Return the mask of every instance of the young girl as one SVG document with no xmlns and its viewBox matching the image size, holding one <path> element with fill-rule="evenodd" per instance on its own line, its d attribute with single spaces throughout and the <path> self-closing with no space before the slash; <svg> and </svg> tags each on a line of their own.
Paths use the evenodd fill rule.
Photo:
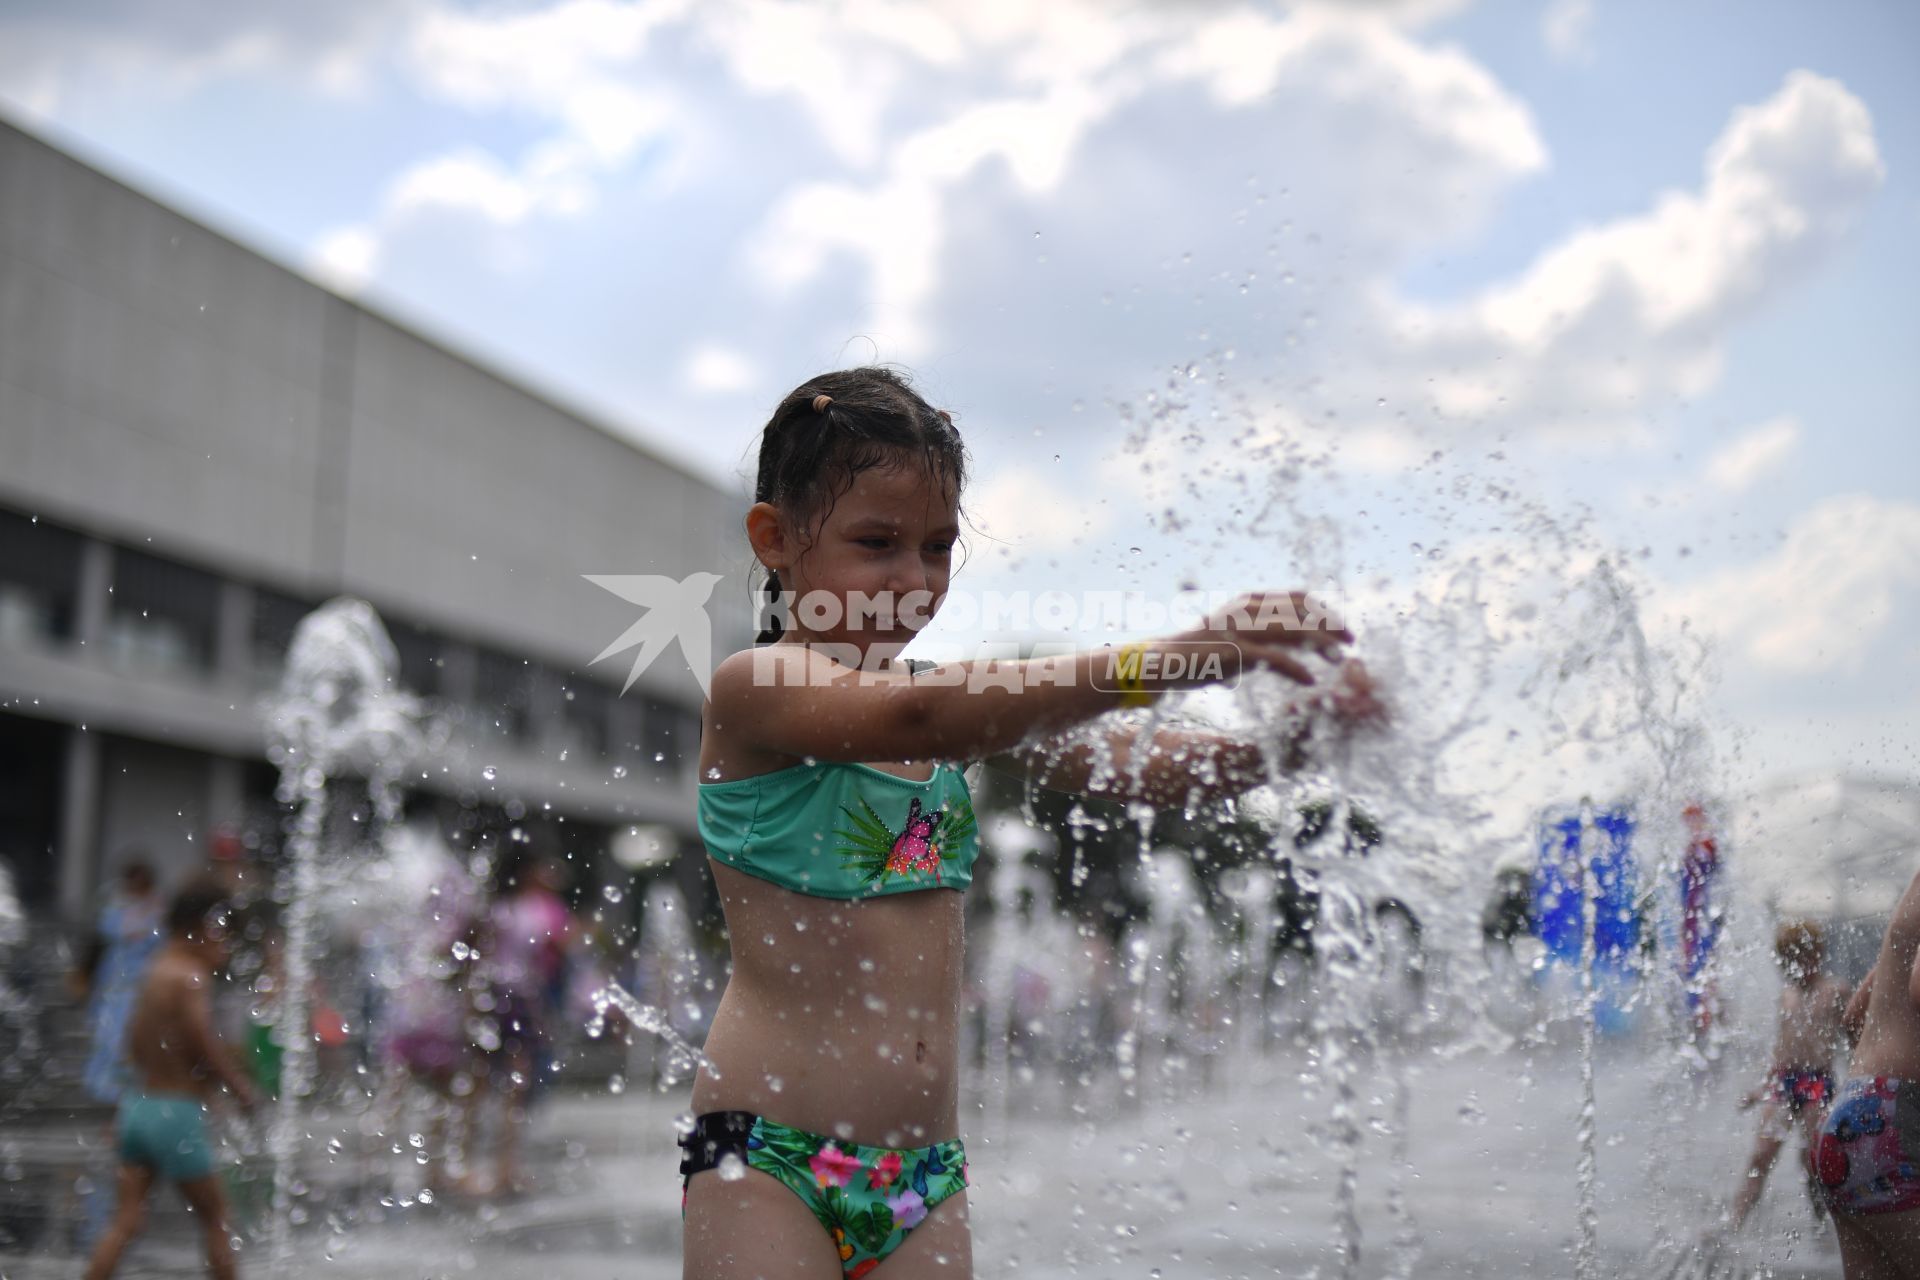
<svg viewBox="0 0 1920 1280">
<path fill-rule="evenodd" d="M 765 428 L 747 533 L 772 595 L 799 601 L 790 626 L 720 664 L 704 711 L 698 817 L 732 938 L 733 972 L 704 1047 L 712 1068 L 695 1082 L 693 1132 L 684 1136 L 686 1277 L 970 1277 L 966 1158 L 958 1134 L 958 1054 L 963 944 L 962 901 L 978 846 L 962 762 L 993 758 L 1051 787 L 1161 804 L 1240 793 L 1270 778 L 1260 749 L 1215 735 L 1114 724 L 1100 743 L 1048 741 L 1089 720 L 1200 681 L 1160 679 L 1156 658 L 1174 643 L 1218 680 L 1257 665 L 1313 685 L 1305 653 L 1336 657 L 1352 638 L 1297 592 L 1259 597 L 1169 641 L 994 666 L 995 679 L 973 679 L 987 663 L 913 670 L 895 660 L 902 647 L 947 593 L 967 458 L 952 422 L 890 370 L 867 368 L 820 375 L 786 396 Z M 1323 706 L 1346 723 L 1378 716 L 1366 674 L 1351 662 Z"/>
<path fill-rule="evenodd" d="M 1780 997 L 1776 1043 L 1765 1082 L 1742 1098 L 1742 1108 L 1764 1105 L 1760 1132 L 1727 1219 L 1730 1230 L 1739 1230 L 1757 1205 L 1766 1181 L 1791 1131 L 1799 1129 L 1805 1152 L 1811 1152 L 1834 1093 L 1833 1062 L 1844 1041 L 1843 1019 L 1852 989 L 1826 972 L 1824 931 L 1815 920 L 1784 921 L 1776 931 L 1775 955 L 1787 983 Z M 1803 1162 L 1803 1169 L 1811 1178 L 1811 1169 Z"/>
</svg>

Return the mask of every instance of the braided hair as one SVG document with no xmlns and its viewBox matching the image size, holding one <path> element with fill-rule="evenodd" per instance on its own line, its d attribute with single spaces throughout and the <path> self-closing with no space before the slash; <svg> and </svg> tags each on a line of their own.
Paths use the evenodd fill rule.
<svg viewBox="0 0 1920 1280">
<path fill-rule="evenodd" d="M 919 457 L 932 475 L 958 493 L 964 488 L 968 458 L 950 414 L 930 406 L 903 375 L 882 367 L 863 367 L 820 374 L 795 388 L 778 404 L 760 439 L 754 501 L 776 504 L 802 528 L 811 528 L 865 471 Z M 776 607 L 771 607 L 756 643 L 768 644 L 784 632 Z M 777 572 L 769 571 L 764 588 L 767 605 L 778 606 L 782 591 Z"/>
</svg>

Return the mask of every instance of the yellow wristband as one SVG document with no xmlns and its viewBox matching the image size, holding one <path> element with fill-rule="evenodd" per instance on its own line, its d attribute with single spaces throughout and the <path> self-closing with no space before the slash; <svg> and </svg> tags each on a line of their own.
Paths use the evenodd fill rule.
<svg viewBox="0 0 1920 1280">
<path fill-rule="evenodd" d="M 1146 689 L 1143 683 L 1144 657 L 1150 646 L 1147 641 L 1134 641 L 1123 645 L 1117 650 L 1114 660 L 1113 675 L 1115 686 L 1121 694 L 1121 706 L 1130 708 L 1150 705 L 1156 700 L 1157 694 Z"/>
</svg>

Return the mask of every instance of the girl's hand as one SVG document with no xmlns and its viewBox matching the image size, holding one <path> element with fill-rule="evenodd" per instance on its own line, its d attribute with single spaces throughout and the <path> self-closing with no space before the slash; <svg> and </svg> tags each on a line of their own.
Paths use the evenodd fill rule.
<svg viewBox="0 0 1920 1280">
<path fill-rule="evenodd" d="M 1316 700 L 1324 711 L 1343 727 L 1354 729 L 1378 728 L 1385 725 L 1389 718 L 1389 708 L 1382 696 L 1378 684 L 1358 658 L 1343 662 L 1332 686 Z"/>
<path fill-rule="evenodd" d="M 1198 627 L 1170 638 L 1174 646 L 1203 649 L 1222 658 L 1226 678 L 1251 668 L 1270 668 L 1302 685 L 1315 685 L 1315 678 L 1300 658 L 1311 651 L 1334 661 L 1354 637 L 1328 609 L 1303 592 L 1252 592 L 1214 614 Z"/>
</svg>

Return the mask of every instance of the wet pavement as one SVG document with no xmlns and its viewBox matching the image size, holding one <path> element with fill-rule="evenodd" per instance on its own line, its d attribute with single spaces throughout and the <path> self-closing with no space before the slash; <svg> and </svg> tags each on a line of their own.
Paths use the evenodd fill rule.
<svg viewBox="0 0 1920 1280">
<path fill-rule="evenodd" d="M 1294 1048 L 1166 1096 L 1122 1099 L 1112 1081 L 1081 1090 L 1022 1084 L 1017 1106 L 976 1106 L 967 1124 L 977 1275 L 1037 1277 L 1338 1276 L 1340 1226 L 1333 1207 L 1341 1162 L 1326 1135 L 1326 1095 L 1311 1082 L 1307 1052 Z M 314 1176 L 315 1222 L 333 1213 L 345 1230 L 307 1226 L 286 1275 L 342 1279 L 461 1276 L 651 1280 L 679 1275 L 679 1190 L 671 1128 L 685 1097 L 628 1092 L 554 1096 L 540 1113 L 529 1161 L 538 1181 L 526 1197 L 500 1204 L 439 1197 L 426 1205 L 395 1189 L 415 1183 L 409 1152 L 336 1164 L 334 1186 L 357 1189 L 328 1199 L 324 1171 Z M 1384 1053 L 1356 1086 L 1362 1144 L 1357 1187 L 1363 1276 L 1508 1277 L 1575 1274 L 1577 1061 L 1562 1048 L 1444 1059 L 1413 1053 L 1403 1160 L 1396 1160 L 1394 1057 Z M 1694 1081 L 1657 1048 L 1603 1045 L 1597 1101 L 1600 1275 L 1659 1278 L 1682 1256 L 1673 1241 L 1695 1239 L 1729 1197 L 1752 1139 L 1754 1116 L 1733 1106 L 1746 1081 L 1730 1072 Z M 1777 1280 L 1826 1280 L 1841 1274 L 1829 1231 L 1815 1225 L 1788 1159 L 1783 1159 L 1736 1255 L 1743 1273 L 1768 1268 Z M 176 1213 L 131 1255 L 124 1276 L 199 1275 L 191 1236 Z M 36 1257 L 0 1256 L 0 1275 L 26 1280 L 79 1274 L 80 1258 L 43 1241 Z M 243 1275 L 272 1274 L 263 1245 L 242 1257 Z M 46 1142 L 85 1143 L 87 1134 L 46 1131 Z"/>
</svg>

